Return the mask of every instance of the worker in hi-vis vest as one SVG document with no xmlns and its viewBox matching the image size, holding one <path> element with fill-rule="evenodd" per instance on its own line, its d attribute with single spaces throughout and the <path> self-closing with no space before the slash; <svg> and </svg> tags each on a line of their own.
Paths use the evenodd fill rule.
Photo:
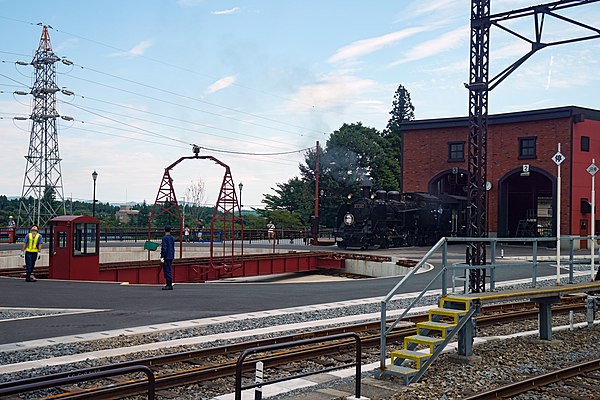
<svg viewBox="0 0 600 400">
<path fill-rule="evenodd" d="M 26 272 L 26 282 L 34 282 L 37 280 L 32 276 L 36 261 L 36 260 L 40 258 L 40 252 L 42 247 L 43 241 L 42 235 L 38 233 L 38 226 L 34 224 L 31 228 L 31 232 L 26 235 L 24 239 L 22 248 L 21 257 L 25 256 Z"/>
</svg>

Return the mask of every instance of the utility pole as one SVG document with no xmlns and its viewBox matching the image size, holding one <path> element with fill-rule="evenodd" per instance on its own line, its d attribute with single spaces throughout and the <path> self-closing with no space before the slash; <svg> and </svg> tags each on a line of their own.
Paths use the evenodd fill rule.
<svg viewBox="0 0 600 400">
<path fill-rule="evenodd" d="M 311 222 L 312 245 L 318 245 L 319 223 L 319 157 L 320 149 L 319 140 L 316 143 L 316 149 L 315 172 L 315 198 L 314 215 Z"/>
<path fill-rule="evenodd" d="M 56 109 L 56 93 L 60 91 L 56 83 L 56 70 L 55 63 L 61 60 L 55 55 L 52 50 L 47 26 L 43 26 L 42 34 L 39 46 L 31 63 L 34 68 L 35 81 L 31 92 L 14 92 L 23 95 L 31 94 L 33 98 L 33 108 L 30 117 L 32 121 L 28 153 L 26 157 L 26 165 L 21 198 L 19 207 L 18 226 L 37 224 L 41 227 L 46 225 L 49 220 L 58 214 L 66 214 L 61 171 L 58 141 L 57 120 L 60 116 Z M 29 198 L 33 199 L 33 210 L 29 209 Z M 72 120 L 72 118 L 62 116 L 63 119 Z M 19 66 L 27 63 L 18 62 Z"/>
</svg>

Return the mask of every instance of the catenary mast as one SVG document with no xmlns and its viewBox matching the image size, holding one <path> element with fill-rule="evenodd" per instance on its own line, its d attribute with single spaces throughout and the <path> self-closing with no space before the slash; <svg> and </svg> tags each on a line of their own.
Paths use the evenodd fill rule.
<svg viewBox="0 0 600 400">
<path fill-rule="evenodd" d="M 56 70 L 55 63 L 61 60 L 52 51 L 48 28 L 44 24 L 39 46 L 30 65 L 34 66 L 35 81 L 30 93 L 33 97 L 33 108 L 30 117 L 31 121 L 31 129 L 29 147 L 26 162 L 22 193 L 19 207 L 18 222 L 19 226 L 36 224 L 44 227 L 50 219 L 59 214 L 66 214 L 64 199 L 58 142 L 57 119 L 59 115 L 56 109 L 56 93 L 60 90 L 56 83 Z"/>
</svg>

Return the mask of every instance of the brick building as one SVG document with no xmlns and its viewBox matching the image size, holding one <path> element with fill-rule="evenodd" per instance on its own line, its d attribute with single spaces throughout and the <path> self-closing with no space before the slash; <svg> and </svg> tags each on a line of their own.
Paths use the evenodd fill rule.
<svg viewBox="0 0 600 400">
<path fill-rule="evenodd" d="M 572 106 L 492 115 L 488 121 L 487 176 L 488 200 L 488 231 L 491 236 L 505 237 L 526 236 L 556 236 L 556 209 L 557 166 L 552 159 L 561 143 L 561 153 L 567 158 L 561 165 L 561 235 L 589 235 L 592 176 L 586 170 L 594 158 L 600 167 L 600 110 L 596 110 Z M 403 154 L 403 192 L 428 192 L 434 194 L 443 193 L 466 196 L 468 143 L 468 117 L 410 121 L 402 125 L 404 149 Z M 600 201 L 600 196 L 596 196 L 596 202 Z M 600 230 L 596 222 L 596 231 Z"/>
</svg>

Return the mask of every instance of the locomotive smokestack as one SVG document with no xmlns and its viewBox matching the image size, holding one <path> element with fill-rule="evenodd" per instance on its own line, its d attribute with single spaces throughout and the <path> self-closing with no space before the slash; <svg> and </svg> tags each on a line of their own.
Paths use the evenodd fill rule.
<svg viewBox="0 0 600 400">
<path fill-rule="evenodd" d="M 371 196 L 371 190 L 372 184 L 369 179 L 364 179 L 361 183 L 361 192 L 363 197 L 366 198 L 370 198 Z"/>
</svg>

